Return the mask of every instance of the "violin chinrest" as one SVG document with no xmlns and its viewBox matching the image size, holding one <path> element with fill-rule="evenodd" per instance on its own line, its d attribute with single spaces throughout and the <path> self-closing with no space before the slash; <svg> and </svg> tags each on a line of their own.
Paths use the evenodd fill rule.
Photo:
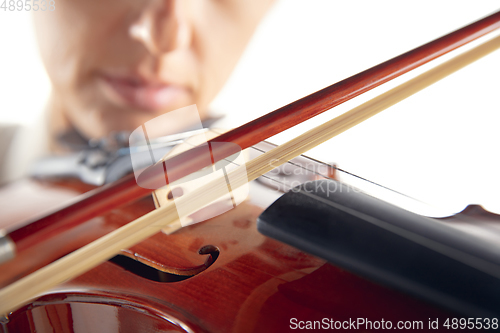
<svg viewBox="0 0 500 333">
<path fill-rule="evenodd" d="M 355 190 L 339 182 L 331 180 L 320 180 L 303 184 L 282 196 L 259 217 L 257 230 L 268 236 L 289 244 L 367 278 L 432 302 L 461 314 L 490 317 L 498 313 L 500 306 L 500 258 L 498 249 L 482 242 L 473 234 L 468 234 L 442 221 L 415 214 Z M 493 218 L 494 214 L 483 211 L 479 215 Z M 468 210 L 461 215 L 470 215 Z"/>
</svg>

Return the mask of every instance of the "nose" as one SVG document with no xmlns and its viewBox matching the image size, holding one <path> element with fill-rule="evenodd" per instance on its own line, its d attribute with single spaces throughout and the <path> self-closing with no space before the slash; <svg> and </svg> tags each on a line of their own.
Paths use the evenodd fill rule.
<svg viewBox="0 0 500 333">
<path fill-rule="evenodd" d="M 132 38 L 140 42 L 153 54 L 158 55 L 170 52 L 185 45 L 189 44 L 190 35 L 187 23 L 180 8 L 182 0 L 152 0 L 144 9 L 139 17 L 129 28 L 129 33 Z"/>
</svg>

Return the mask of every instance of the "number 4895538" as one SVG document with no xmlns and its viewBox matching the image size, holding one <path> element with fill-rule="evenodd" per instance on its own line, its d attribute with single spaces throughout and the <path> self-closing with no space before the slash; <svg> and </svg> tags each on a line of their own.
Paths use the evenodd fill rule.
<svg viewBox="0 0 500 333">
<path fill-rule="evenodd" d="M 442 325 L 448 329 L 462 329 L 460 330 L 467 329 L 490 329 L 497 330 L 499 327 L 499 322 L 498 318 L 459 318 L 461 319 L 455 318 L 450 319 L 449 317 Z"/>
<path fill-rule="evenodd" d="M 4 0 L 0 6 L 0 10 L 9 11 L 48 11 L 55 11 L 55 0 Z"/>
</svg>

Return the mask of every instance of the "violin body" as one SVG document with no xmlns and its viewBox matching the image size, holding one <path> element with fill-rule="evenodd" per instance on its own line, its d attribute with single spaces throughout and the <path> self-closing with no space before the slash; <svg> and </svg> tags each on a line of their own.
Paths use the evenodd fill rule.
<svg viewBox="0 0 500 333">
<path fill-rule="evenodd" d="M 166 331 L 207 332 L 279 332 L 315 324 L 327 327 L 337 321 L 348 322 L 360 318 L 374 322 L 389 320 L 393 323 L 422 321 L 424 330 L 428 328 L 429 318 L 443 321 L 454 316 L 425 302 L 354 275 L 323 260 L 260 234 L 256 227 L 256 219 L 264 209 L 246 201 L 229 212 L 205 222 L 185 227 L 170 235 L 159 233 L 82 275 L 47 292 L 31 303 L 12 313 L 2 326 L 4 332 L 162 332 Z M 38 245 L 33 250 L 2 266 L 0 281 L 3 286 L 46 264 L 37 254 L 44 252 L 45 261 L 52 261 L 154 209 L 153 200 L 148 197 L 112 211 Z M 54 198 L 70 197 L 92 188 L 74 181 L 64 182 L 37 181 L 33 180 L 16 187 L 19 191 L 23 186 L 33 197 L 42 196 L 44 188 Z M 12 195 L 4 187 L 0 200 Z M 25 194 L 25 200 L 31 199 Z"/>
</svg>

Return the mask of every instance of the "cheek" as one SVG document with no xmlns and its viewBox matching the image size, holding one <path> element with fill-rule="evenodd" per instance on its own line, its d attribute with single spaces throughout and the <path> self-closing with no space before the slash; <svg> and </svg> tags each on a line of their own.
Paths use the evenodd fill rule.
<svg viewBox="0 0 500 333">
<path fill-rule="evenodd" d="M 40 53 L 48 74 L 52 82 L 55 87 L 67 87 L 71 82 L 78 62 L 75 56 L 79 54 L 79 47 L 76 41 L 81 39 L 75 30 L 68 28 L 70 27 L 67 16 L 65 14 L 64 7 L 59 10 L 50 13 L 46 12 L 37 12 L 34 17 L 37 37 Z"/>
<path fill-rule="evenodd" d="M 92 71 L 99 67 L 109 56 L 110 50 L 116 49 L 122 52 L 116 42 L 119 36 L 124 35 L 125 16 L 130 14 L 132 8 L 126 7 L 127 0 L 123 0 L 122 4 L 117 0 L 95 1 L 70 1 L 60 0 L 57 4 L 57 10 L 53 12 L 36 12 L 34 17 L 37 37 L 42 58 L 55 89 L 68 93 L 70 89 L 75 89 L 92 74 Z"/>
<path fill-rule="evenodd" d="M 248 1 L 221 0 L 223 1 L 205 1 L 201 6 L 192 6 L 192 24 L 194 31 L 193 46 L 198 57 L 201 69 L 200 78 L 202 89 L 202 100 L 208 104 L 220 90 L 228 78 L 239 59 L 259 22 L 269 6 L 270 2 L 266 0 Z"/>
</svg>

